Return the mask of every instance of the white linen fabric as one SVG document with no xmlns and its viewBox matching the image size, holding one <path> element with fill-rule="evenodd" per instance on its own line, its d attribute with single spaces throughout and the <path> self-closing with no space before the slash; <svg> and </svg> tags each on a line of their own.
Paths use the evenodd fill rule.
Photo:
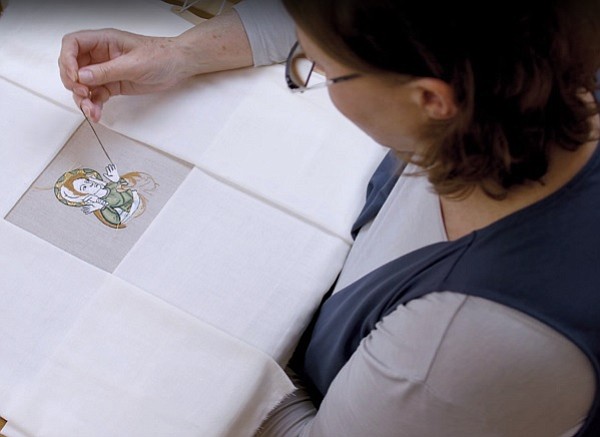
<svg viewBox="0 0 600 437">
<path fill-rule="evenodd" d="M 284 84 L 282 66 L 203 76 L 170 91 L 149 96 L 116 98 L 107 106 L 102 124 L 117 132 L 187 161 L 196 166 L 112 275 L 95 267 L 4 220 L 0 220 L 0 254 L 2 277 L 0 316 L 0 415 L 9 420 L 3 432 L 7 437 L 42 435 L 101 435 L 152 435 L 148 430 L 164 430 L 166 435 L 249 435 L 278 400 L 292 388 L 274 362 L 285 363 L 313 311 L 339 271 L 350 248 L 349 227 L 362 205 L 367 181 L 384 151 L 333 111 L 325 93 L 290 97 Z M 0 18 L 0 125 L 3 135 L 0 147 L 5 182 L 0 204 L 3 219 L 84 120 L 60 81 L 56 62 L 63 33 L 83 28 L 115 27 L 152 35 L 177 35 L 191 25 L 151 0 L 127 2 L 68 1 L 57 4 L 32 0 L 13 0 Z M 345 144 L 336 143 L 325 127 L 332 125 Z"/>
<path fill-rule="evenodd" d="M 108 429 L 124 431 L 128 435 L 151 435 L 148 430 L 171 430 L 170 435 L 250 435 L 266 413 L 292 387 L 269 356 L 144 293 L 3 220 L 0 224 L 0 263 L 2 270 L 0 333 L 0 351 L 3 358 L 0 362 L 0 414 L 10 420 L 3 432 L 6 436 L 29 435 L 117 435 L 121 432 L 102 432 Z M 12 103 L 0 109 L 0 125 L 4 133 L 0 156 L 9 164 L 4 168 L 5 182 L 2 210 L 5 214 L 81 122 L 82 118 L 1 79 L 0 90 Z M 148 384 L 127 385 L 124 381 L 143 366 Z M 192 405 L 205 408 L 196 415 L 190 409 Z M 108 376 L 124 378 L 114 386 Z M 286 337 L 277 335 L 278 342 L 285 343 Z M 188 418 L 179 414 L 184 412 L 194 417 Z"/>
<path fill-rule="evenodd" d="M 266 69 L 245 69 L 233 71 L 202 75 L 191 79 L 168 91 L 138 96 L 116 96 L 105 106 L 101 123 L 120 133 L 150 145 L 195 165 L 200 165 L 203 160 L 202 156 L 207 147 L 212 143 L 231 115 L 257 83 L 265 80 Z"/>
<path fill-rule="evenodd" d="M 114 130 L 185 160 L 227 182 L 305 219 L 349 241 L 352 222 L 361 208 L 368 179 L 384 155 L 385 150 L 336 111 L 326 93 L 291 94 L 285 84 L 283 66 L 261 68 L 197 77 L 172 92 L 156 95 L 121 98 L 107 105 L 102 123 Z"/>
<path fill-rule="evenodd" d="M 0 77 L 0 93 L 2 100 L 0 107 L 0 131 L 2 135 L 0 142 L 0 157 L 3 186 L 2 194 L 0 198 L 0 216 L 4 217 L 39 174 L 45 168 L 66 142 L 82 121 L 82 117 L 61 108 L 11 83 Z"/>
<path fill-rule="evenodd" d="M 213 328 L 136 288 L 113 277 L 109 277 L 80 314 L 62 343 L 36 376 L 21 387 L 5 410 L 9 420 L 7 435 L 11 436 L 11 429 L 25 435 L 50 437 L 123 435 L 128 436 L 250 436 L 265 415 L 291 388 L 291 384 L 279 366 L 265 354 Z"/>
<path fill-rule="evenodd" d="M 335 110 L 326 93 L 301 96 L 290 93 L 285 84 L 283 67 L 264 68 L 265 73 L 231 115 L 213 142 L 204 152 L 198 167 L 275 204 L 279 207 L 351 243 L 350 229 L 362 206 L 366 187 L 371 175 L 387 151 Z"/>
<path fill-rule="evenodd" d="M 0 356 L 0 415 L 6 418 L 6 409 L 21 386 L 31 380 L 71 328 L 73 322 L 97 291 L 106 277 L 105 273 L 81 261 L 11 224 L 3 220 L 0 223 L 0 263 L 2 274 L 2 284 L 0 288 Z"/>
<path fill-rule="evenodd" d="M 115 271 L 116 275 L 173 305 L 264 351 L 281 363 L 285 363 L 315 308 L 341 268 L 349 247 L 347 242 L 263 201 L 230 186 L 196 169 L 191 174 L 136 245 Z"/>
</svg>

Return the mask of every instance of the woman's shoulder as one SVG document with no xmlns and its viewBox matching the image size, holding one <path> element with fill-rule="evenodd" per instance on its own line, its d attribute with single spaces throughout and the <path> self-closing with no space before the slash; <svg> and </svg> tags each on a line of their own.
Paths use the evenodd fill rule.
<svg viewBox="0 0 600 437">
<path fill-rule="evenodd" d="M 365 359 L 377 362 L 379 371 L 392 381 L 405 380 L 411 381 L 413 388 L 427 392 L 427 397 L 456 408 L 477 412 L 493 422 L 503 423 L 508 418 L 519 426 L 514 431 L 538 427 L 542 416 L 548 422 L 545 429 L 567 429 L 582 420 L 591 406 L 595 391 L 595 377 L 589 360 L 573 343 L 552 328 L 521 312 L 489 300 L 447 291 L 431 293 L 400 306 L 382 320 L 361 345 Z"/>
</svg>

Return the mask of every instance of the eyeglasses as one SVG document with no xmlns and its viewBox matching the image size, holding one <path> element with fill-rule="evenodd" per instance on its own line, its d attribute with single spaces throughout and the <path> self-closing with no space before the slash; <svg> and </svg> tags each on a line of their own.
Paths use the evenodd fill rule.
<svg viewBox="0 0 600 437">
<path fill-rule="evenodd" d="M 293 46 L 286 61 L 285 76 L 288 87 L 292 92 L 299 93 L 303 93 L 304 91 L 326 87 L 337 83 L 350 80 L 362 76 L 358 73 L 351 74 L 334 78 L 328 79 L 318 73 L 313 75 L 315 68 L 315 63 L 307 58 L 303 50 L 298 41 Z M 312 82 L 309 86 L 309 81 Z"/>
</svg>

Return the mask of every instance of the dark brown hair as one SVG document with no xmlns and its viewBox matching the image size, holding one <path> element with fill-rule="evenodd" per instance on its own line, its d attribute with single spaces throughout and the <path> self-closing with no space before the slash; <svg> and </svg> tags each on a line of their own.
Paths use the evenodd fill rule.
<svg viewBox="0 0 600 437">
<path fill-rule="evenodd" d="M 431 126 L 429 133 L 438 142 L 416 162 L 424 168 L 438 193 L 460 195 L 478 184 L 491 196 L 501 199 L 510 187 L 529 181 L 539 181 L 547 171 L 549 147 L 556 145 L 568 150 L 574 150 L 591 139 L 590 116 L 598 112 L 598 105 L 587 104 L 581 99 L 585 91 L 592 92 L 598 87 L 596 73 L 600 67 L 600 0 L 507 0 L 503 2 L 475 2 L 459 1 L 433 3 L 421 0 L 283 0 L 297 24 L 331 56 L 343 63 L 360 71 L 391 72 L 409 76 L 439 78 L 452 86 L 461 114 L 451 121 Z"/>
</svg>

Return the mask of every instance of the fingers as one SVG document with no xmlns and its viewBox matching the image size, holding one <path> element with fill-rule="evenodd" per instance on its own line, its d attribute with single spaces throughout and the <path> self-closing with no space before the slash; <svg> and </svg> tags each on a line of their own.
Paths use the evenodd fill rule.
<svg viewBox="0 0 600 437">
<path fill-rule="evenodd" d="M 75 92 L 73 94 L 73 99 L 78 107 L 82 109 L 87 117 L 94 122 L 98 122 L 101 118 L 103 106 L 111 97 L 120 94 L 120 89 L 119 84 L 114 83 L 94 88 L 91 92 L 83 96 Z"/>
<path fill-rule="evenodd" d="M 120 55 L 110 60 L 105 62 L 90 64 L 79 69 L 77 74 L 79 83 L 86 86 L 91 87 L 110 84 L 110 83 L 124 81 L 136 81 L 140 75 L 140 71 L 144 65 L 130 56 Z"/>
<path fill-rule="evenodd" d="M 60 77 L 66 89 L 72 90 L 74 85 L 78 80 L 77 72 L 79 68 L 77 57 L 79 53 L 79 45 L 76 38 L 73 34 L 63 36 L 61 50 L 58 61 L 60 73 Z"/>
<path fill-rule="evenodd" d="M 109 29 L 103 29 L 95 31 L 81 31 L 65 35 L 63 38 L 58 62 L 61 81 L 65 87 L 73 92 L 73 97 L 78 106 L 87 107 L 90 116 L 94 119 L 99 119 L 103 103 L 113 95 L 119 94 L 120 84 L 108 84 L 111 82 L 120 80 L 117 76 L 124 74 L 118 61 L 115 68 L 111 67 L 112 60 L 124 53 L 124 46 L 133 38 L 130 33 Z"/>
<path fill-rule="evenodd" d="M 114 81 L 129 80 L 136 63 L 127 54 L 140 44 L 140 36 L 127 32 L 111 29 L 104 29 L 95 31 L 81 31 L 64 35 L 59 58 L 59 65 L 63 82 L 68 89 L 72 89 L 73 84 L 78 82 L 89 87 L 106 84 Z"/>
<path fill-rule="evenodd" d="M 103 103 L 95 103 L 88 98 L 82 98 L 74 94 L 73 98 L 77 106 L 83 111 L 87 118 L 96 123 L 101 119 Z"/>
<path fill-rule="evenodd" d="M 94 31 L 81 31 L 68 34 L 63 37 L 58 61 L 61 80 L 67 89 L 72 90 L 74 85 L 79 81 L 78 72 L 81 67 L 88 65 L 92 61 L 91 52 L 95 50 L 102 41 L 107 41 L 107 37 L 112 31 L 108 29 Z"/>
<path fill-rule="evenodd" d="M 81 108 L 88 118 L 95 123 L 99 122 L 102 116 L 102 105 L 94 105 L 91 101 L 86 99 L 82 103 Z"/>
<path fill-rule="evenodd" d="M 98 42 L 102 31 L 84 31 L 65 35 L 62 40 L 61 49 L 58 62 L 60 78 L 65 88 L 73 92 L 73 98 L 78 107 L 82 109 L 87 116 L 95 121 L 98 121 L 101 113 L 101 105 L 92 103 L 90 99 L 92 94 L 89 87 L 80 83 L 78 73 L 80 66 L 85 65 L 90 62 L 91 58 L 89 52 L 92 48 L 93 41 Z"/>
<path fill-rule="evenodd" d="M 59 60 L 60 78 L 66 88 L 72 91 L 74 101 L 92 121 L 98 122 L 101 116 L 103 105 L 113 96 L 121 94 L 138 94 L 163 89 L 175 83 L 172 72 L 174 62 L 169 61 L 175 51 L 166 46 L 174 43 L 168 38 L 149 37 L 112 29 L 104 29 L 95 31 L 82 31 L 64 35 Z"/>
<path fill-rule="evenodd" d="M 90 93 L 90 89 L 86 86 L 82 85 L 78 83 L 75 83 L 72 88 L 73 93 L 83 98 L 89 97 Z"/>
</svg>

